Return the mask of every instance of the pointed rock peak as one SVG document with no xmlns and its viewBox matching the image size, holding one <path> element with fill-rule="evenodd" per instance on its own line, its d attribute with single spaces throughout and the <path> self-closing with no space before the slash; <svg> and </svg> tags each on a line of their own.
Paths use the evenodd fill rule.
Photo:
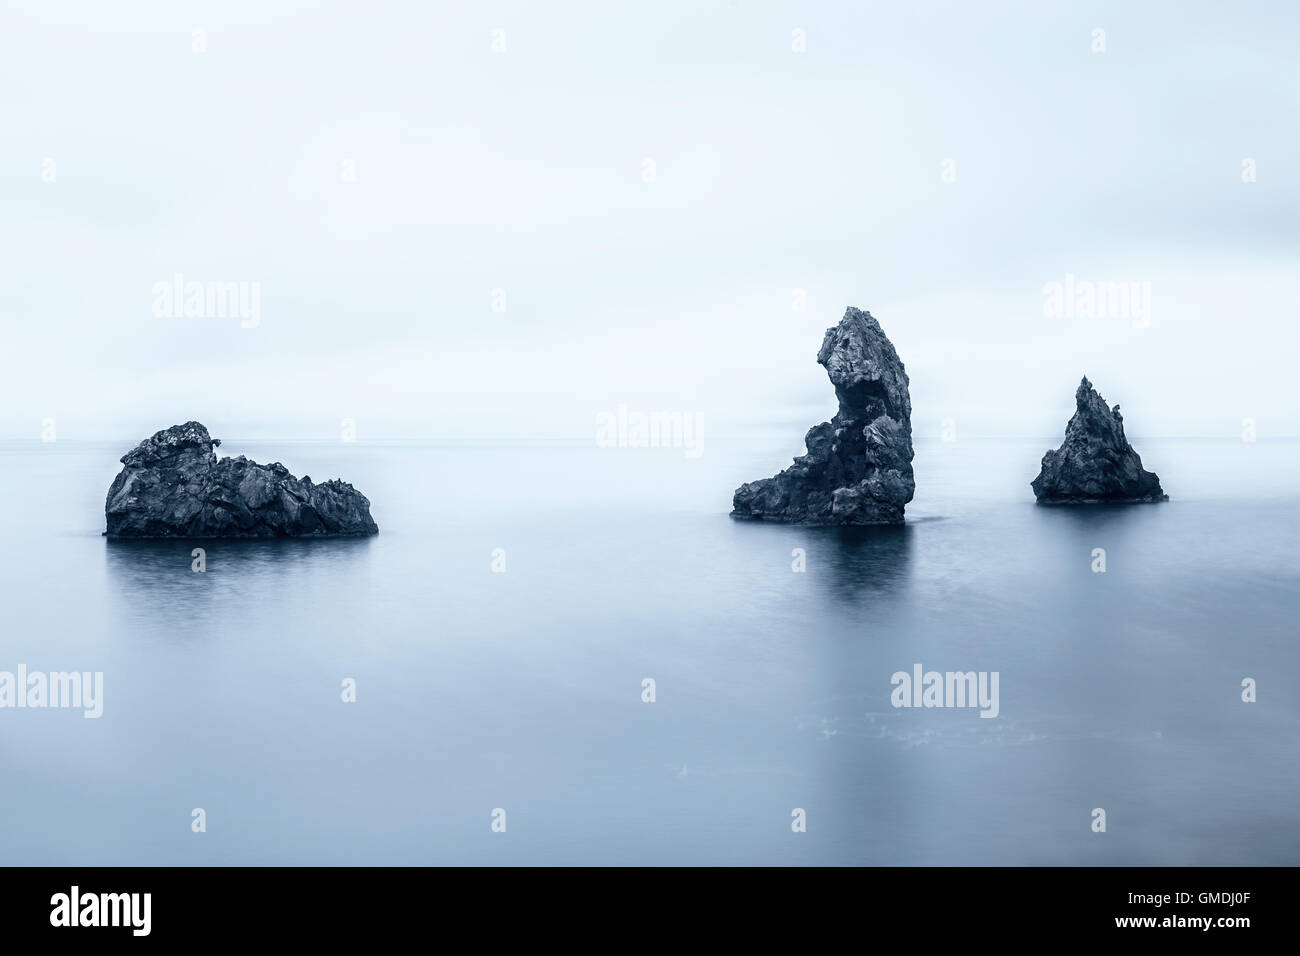
<svg viewBox="0 0 1300 956">
<path fill-rule="evenodd" d="M 1076 391 L 1076 406 L 1081 409 L 1087 406 L 1094 406 L 1099 405 L 1103 408 L 1109 409 L 1107 405 L 1088 378 L 1084 375 Z"/>
<path fill-rule="evenodd" d="M 868 310 L 863 310 L 852 306 L 848 306 L 841 321 L 842 324 L 848 322 L 860 323 L 879 328 L 879 323 L 871 314 Z"/>
<path fill-rule="evenodd" d="M 1039 476 L 1031 484 L 1038 500 L 1048 502 L 1159 501 L 1167 499 L 1155 474 L 1143 469 L 1140 458 L 1125 437 L 1122 415 L 1118 404 L 1112 409 L 1096 391 L 1085 375 L 1076 392 L 1076 412 L 1067 424 L 1063 445 L 1044 456 Z"/>
<path fill-rule="evenodd" d="M 1099 429 L 1112 430 L 1118 427 L 1120 439 L 1123 438 L 1122 417 L 1117 414 L 1118 405 L 1115 406 L 1116 413 L 1112 413 L 1111 407 L 1085 376 L 1076 391 L 1076 414 L 1071 420 L 1067 436 L 1073 431 L 1094 431 Z"/>
<path fill-rule="evenodd" d="M 849 306 L 839 323 L 826 331 L 817 361 L 832 372 L 832 361 L 837 368 L 845 367 L 858 358 L 883 349 L 893 350 L 879 323 L 869 312 Z"/>
</svg>

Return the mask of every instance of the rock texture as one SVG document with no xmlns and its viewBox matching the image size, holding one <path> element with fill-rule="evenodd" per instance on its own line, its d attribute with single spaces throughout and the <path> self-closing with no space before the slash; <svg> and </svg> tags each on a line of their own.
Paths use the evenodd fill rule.
<svg viewBox="0 0 1300 956">
<path fill-rule="evenodd" d="M 1162 489 L 1157 475 L 1143 469 L 1141 459 L 1126 439 L 1119 404 L 1110 409 L 1085 376 L 1076 391 L 1076 411 L 1067 426 L 1064 443 L 1058 449 L 1049 451 L 1043 457 L 1040 475 L 1030 484 L 1038 500 L 1043 503 L 1154 502 L 1169 499 Z"/>
<path fill-rule="evenodd" d="M 827 330 L 816 361 L 826 368 L 840 404 L 834 419 L 811 428 L 806 435 L 807 453 L 774 477 L 744 484 L 734 493 L 732 517 L 827 525 L 903 524 L 905 505 L 912 500 L 915 486 L 912 467 L 909 382 L 904 366 L 876 319 L 866 312 L 850 306 L 838 325 Z"/>
<path fill-rule="evenodd" d="M 378 528 L 370 516 L 368 499 L 351 485 L 337 479 L 314 485 L 309 476 L 297 479 L 281 464 L 260 465 L 243 457 L 218 459 L 213 448 L 220 445 L 201 423 L 192 421 L 159 431 L 120 459 L 124 467 L 114 480 L 106 498 L 106 535 L 116 537 L 292 537 L 378 534 Z"/>
</svg>

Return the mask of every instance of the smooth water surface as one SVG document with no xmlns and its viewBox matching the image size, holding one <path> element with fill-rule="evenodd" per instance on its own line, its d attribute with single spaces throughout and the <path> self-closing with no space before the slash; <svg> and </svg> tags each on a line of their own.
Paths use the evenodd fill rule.
<svg viewBox="0 0 1300 956">
<path fill-rule="evenodd" d="M 603 449 L 582 445 L 225 443 L 222 452 L 284 462 L 295 474 L 349 479 L 369 496 L 382 533 L 375 539 L 249 542 L 116 542 L 103 539 L 103 498 L 125 447 L 100 443 L 0 444 L 0 494 L 10 505 L 0 559 L 5 614 L 0 669 L 104 671 L 103 717 L 95 721 L 74 710 L 0 709 L 4 862 L 19 864 L 590 864 L 1252 864 L 1300 862 L 1296 528 L 1300 526 L 1300 444 L 1136 441 L 1173 498 L 1168 504 L 1086 509 L 1036 507 L 1028 486 L 1047 441 L 918 443 L 918 491 L 906 527 L 850 531 L 733 522 L 727 516 L 733 487 L 788 465 L 797 438 L 713 440 L 701 459 L 664 449 Z M 928 669 L 999 672 L 1000 715 L 984 720 L 972 709 L 893 709 L 890 675 L 918 663 Z M 194 545 L 207 549 L 207 572 L 190 571 Z M 1244 677 L 1257 679 L 1258 702 L 1240 700 Z M 1107 833 L 1090 831 L 1094 807 L 1106 808 Z M 206 810 L 207 832 L 191 832 L 192 809 Z M 807 833 L 791 833 L 793 809 L 806 811 Z M 506 809 L 507 832 L 491 832 L 493 809 Z M 357 702 L 341 701 L 343 679 L 356 680 Z M 656 702 L 642 702 L 642 679 L 655 680 Z M 1106 549 L 1106 573 L 1093 572 L 1095 548 Z M 493 549 L 504 549 L 505 572 L 493 572 Z M 801 548 L 807 571 L 791 570 Z"/>
</svg>

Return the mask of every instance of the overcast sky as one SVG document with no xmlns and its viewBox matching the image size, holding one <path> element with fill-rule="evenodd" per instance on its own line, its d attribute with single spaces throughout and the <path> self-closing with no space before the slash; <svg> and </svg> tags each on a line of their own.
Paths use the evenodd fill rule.
<svg viewBox="0 0 1300 956">
<path fill-rule="evenodd" d="M 360 437 L 590 437 L 596 412 L 618 407 L 699 412 L 714 433 L 770 424 L 803 428 L 834 413 L 834 395 L 815 357 L 824 330 L 851 304 L 872 311 L 895 344 L 910 374 L 916 434 L 935 434 L 948 417 L 967 435 L 1059 435 L 1085 371 L 1137 436 L 1238 436 L 1244 417 L 1257 420 L 1260 438 L 1300 434 L 1297 171 L 1300 167 L 1300 30 L 1293 3 L 1061 3 L 667 2 L 87 2 L 7 1 L 0 15 L 0 438 L 38 439 L 43 419 L 56 419 L 60 438 L 135 438 L 191 417 L 230 437 L 333 437 L 353 417 Z M 154 286 L 180 273 L 186 281 L 259 283 L 259 320 L 155 315 Z M 1074 281 L 1150 283 L 1149 319 L 1048 314 L 1043 286 Z"/>
</svg>

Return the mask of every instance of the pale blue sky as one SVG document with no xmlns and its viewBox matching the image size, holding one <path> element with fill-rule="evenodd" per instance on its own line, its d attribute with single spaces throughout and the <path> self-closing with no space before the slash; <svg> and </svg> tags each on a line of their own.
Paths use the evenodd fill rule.
<svg viewBox="0 0 1300 956">
<path fill-rule="evenodd" d="M 955 418 L 961 434 L 1059 435 L 1081 373 L 1123 408 L 1132 435 L 1238 435 L 1242 418 L 1256 418 L 1261 438 L 1300 434 L 1296 171 L 1300 168 L 1300 37 L 1293 3 L 515 3 L 141 2 L 125 5 L 9 1 L 0 15 L 0 322 L 0 438 L 39 438 L 41 419 L 56 418 L 61 438 L 138 436 L 195 417 L 219 434 L 332 437 L 348 416 L 364 437 L 588 437 L 601 409 L 698 411 L 713 434 L 772 422 L 801 429 L 834 412 L 833 394 L 814 358 L 823 332 L 850 303 L 873 311 L 897 346 L 911 376 L 916 434 L 937 434 L 942 418 Z M 261 322 L 155 317 L 150 289 L 178 272 L 193 280 L 260 282 Z M 1151 283 L 1151 323 L 1045 316 L 1042 286 L 1065 278 Z M 1242 183 L 1243 159 L 1255 160 L 1258 182 Z M 506 290 L 506 312 L 492 312 L 492 289 Z M 1105 29 L 1106 52 L 1093 53 L 1093 29 Z M 805 30 L 807 52 L 792 52 L 794 29 Z M 206 52 L 192 51 L 193 30 L 206 30 Z M 495 28 L 504 29 L 505 53 L 491 51 Z M 793 311 L 794 289 L 806 290 L 806 311 Z M 343 161 L 355 160 L 356 182 L 343 181 Z"/>
</svg>

